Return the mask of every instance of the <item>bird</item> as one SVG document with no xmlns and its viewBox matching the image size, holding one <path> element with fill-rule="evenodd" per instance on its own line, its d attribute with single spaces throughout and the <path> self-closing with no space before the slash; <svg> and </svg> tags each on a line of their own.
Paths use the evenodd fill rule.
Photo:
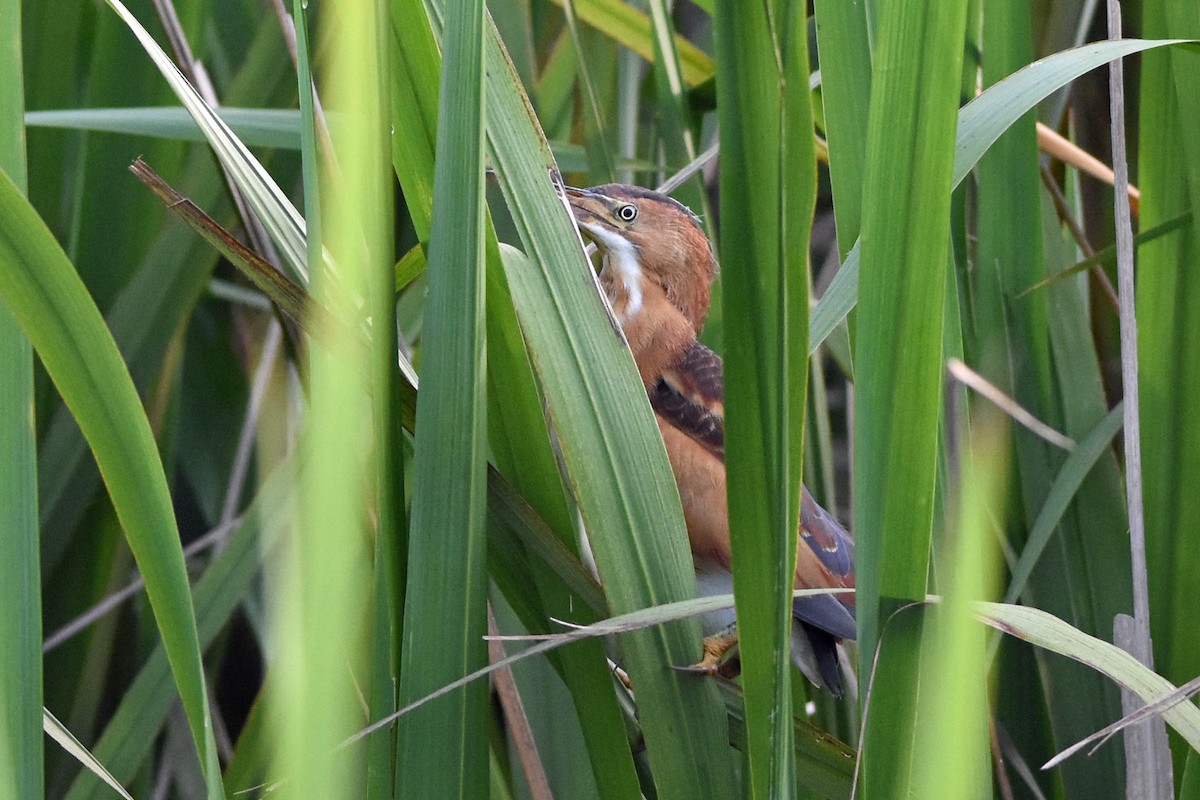
<svg viewBox="0 0 1200 800">
<path fill-rule="evenodd" d="M 708 312 L 718 264 L 698 217 L 688 208 L 665 194 L 627 184 L 607 184 L 585 189 L 563 187 L 578 230 L 602 253 L 599 283 L 630 348 L 667 451 L 681 499 L 700 595 L 732 593 L 731 552 L 727 505 L 724 442 L 723 361 L 699 340 Z M 836 649 L 838 642 L 856 637 L 855 609 L 853 592 L 793 599 L 791 660 L 813 684 L 841 697 L 843 687 Z M 855 543 L 846 530 L 801 487 L 795 588 L 855 588 Z M 733 609 L 703 616 L 704 658 L 687 669 L 708 674 L 726 674 L 722 660 L 738 641 Z"/>
</svg>

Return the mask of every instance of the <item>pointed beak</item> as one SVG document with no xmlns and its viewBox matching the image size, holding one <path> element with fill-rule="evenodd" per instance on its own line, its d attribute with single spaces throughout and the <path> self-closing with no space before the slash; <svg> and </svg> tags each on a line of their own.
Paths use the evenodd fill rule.
<svg viewBox="0 0 1200 800">
<path fill-rule="evenodd" d="M 609 209 L 613 201 L 605 195 L 585 189 L 564 186 L 564 191 L 574 217 L 579 224 L 585 226 L 599 222 L 611 225 Z"/>
</svg>

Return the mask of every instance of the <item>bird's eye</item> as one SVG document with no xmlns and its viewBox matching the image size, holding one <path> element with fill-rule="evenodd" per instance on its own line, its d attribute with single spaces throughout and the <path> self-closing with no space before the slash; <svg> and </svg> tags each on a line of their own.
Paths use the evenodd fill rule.
<svg viewBox="0 0 1200 800">
<path fill-rule="evenodd" d="M 631 222 L 636 219 L 638 212 L 637 206 L 631 203 L 622 206 L 617 209 L 616 214 L 619 219 L 627 223 Z"/>
</svg>

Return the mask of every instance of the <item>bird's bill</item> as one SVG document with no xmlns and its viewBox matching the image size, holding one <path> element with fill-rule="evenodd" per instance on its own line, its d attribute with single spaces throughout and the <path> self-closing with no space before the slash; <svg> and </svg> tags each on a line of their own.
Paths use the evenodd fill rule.
<svg viewBox="0 0 1200 800">
<path fill-rule="evenodd" d="M 613 227 L 617 227 L 613 213 L 613 208 L 618 204 L 616 200 L 600 193 L 585 189 L 570 187 L 563 188 L 576 221 L 583 226 L 593 225 L 597 223 L 601 223 Z"/>
</svg>

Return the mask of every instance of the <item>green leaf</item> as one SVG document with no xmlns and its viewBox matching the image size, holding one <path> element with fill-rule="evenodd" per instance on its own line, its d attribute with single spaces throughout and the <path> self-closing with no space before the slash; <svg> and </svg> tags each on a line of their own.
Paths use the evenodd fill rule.
<svg viewBox="0 0 1200 800">
<path fill-rule="evenodd" d="M 243 514 L 241 523 L 231 532 L 223 550 L 210 564 L 194 587 L 194 594 L 199 640 L 206 649 L 226 626 L 231 615 L 241 606 L 260 571 L 264 560 L 270 560 L 295 516 L 295 483 L 299 477 L 294 462 L 288 459 L 279 465 L 263 479 L 258 492 Z M 126 691 L 93 748 L 93 752 L 118 780 L 132 781 L 143 768 L 175 703 L 168 659 L 160 644 L 149 656 Z M 74 781 L 66 795 L 67 800 L 88 800 L 108 797 L 102 785 L 82 772 Z M 233 784 L 228 792 L 249 788 Z"/>
<path fill-rule="evenodd" d="M 1086 634 L 1045 611 L 1028 607 L 993 603 L 978 603 L 976 613 L 982 621 L 1005 633 L 1087 665 L 1149 703 L 1174 691 L 1176 687 L 1117 646 Z M 1161 716 L 1172 728 L 1183 736 L 1193 749 L 1200 750 L 1200 708 L 1188 700 L 1163 709 Z"/>
<path fill-rule="evenodd" d="M 0 584 L 0 640 L 6 643 L 0 662 L 0 696 L 5 698 L 0 722 L 0 798 L 41 797 L 44 793 L 43 744 L 38 725 L 43 699 L 43 670 L 40 650 L 42 615 L 37 498 L 33 363 L 31 346 L 12 317 L 0 308 L 0 454 L 0 497 L 6 498 L 0 508 Z M 9 78 L 0 82 L 0 171 L 7 174 L 21 193 L 26 189 L 25 133 L 22 118 L 24 109 L 20 3 L 16 0 L 0 1 L 0 38 L 10 43 L 0 55 L 0 70 Z"/>
<path fill-rule="evenodd" d="M 871 49 L 869 40 L 867 3 L 846 3 L 839 0 L 817 0 L 814 4 L 819 22 L 816 29 L 821 77 L 821 97 L 824 116 L 824 126 L 829 153 L 829 177 L 833 196 L 839 254 L 844 259 L 860 234 L 863 172 L 862 154 L 866 151 L 867 123 L 871 76 Z"/>
<path fill-rule="evenodd" d="M 1067 458 L 1046 495 L 1046 499 L 1029 533 L 1017 564 L 1012 567 L 1005 602 L 1012 603 L 1025 591 L 1026 583 L 1062 518 L 1068 506 L 1074 499 L 1078 490 L 1101 456 L 1109 450 L 1113 438 L 1121 428 L 1123 405 L 1119 402 L 1085 439 L 1079 442 Z"/>
<path fill-rule="evenodd" d="M 579 238 L 547 178 L 552 164 L 546 144 L 532 124 L 525 100 L 496 38 L 488 37 L 488 149 L 531 266 L 508 274 L 518 315 L 560 441 L 565 465 L 589 535 L 611 608 L 618 613 L 688 596 L 695 590 L 681 510 L 665 453 L 632 359 L 604 315 L 595 284 L 581 255 Z M 697 624 L 679 624 L 621 637 L 626 662 L 638 690 L 638 710 L 655 783 L 661 797 L 728 797 L 732 791 L 724 711 L 713 688 L 664 667 L 696 661 L 700 638 Z"/>
<path fill-rule="evenodd" d="M 486 582 L 484 541 L 486 406 L 484 359 L 484 53 L 485 11 L 481 0 L 450 0 L 446 3 L 441 87 L 438 110 L 437 151 L 422 358 L 422 386 L 418 399 L 412 518 L 399 702 L 405 704 L 486 663 Z M 487 711 L 485 685 L 473 684 L 400 720 L 396 767 L 397 787 L 401 797 L 477 797 L 488 784 L 486 740 L 477 734 L 484 729 Z M 455 635 L 446 638 L 441 632 L 448 627 Z"/>
<path fill-rule="evenodd" d="M 0 178 L 0 298 L 28 336 L 92 448 L 126 536 L 143 575 L 207 781 L 209 797 L 223 796 L 192 604 L 168 488 L 152 434 L 129 374 L 99 313 L 62 250 L 7 176 Z"/>
<path fill-rule="evenodd" d="M 38 127 L 109 132 L 199 142 L 206 141 L 204 134 L 185 108 L 178 107 L 84 108 L 25 112 L 25 125 Z M 258 147 L 299 149 L 299 112 L 294 109 L 266 109 L 234 108 L 223 106 L 214 111 L 231 131 L 248 147 Z"/>
<path fill-rule="evenodd" d="M 1193 212 L 1184 233 L 1144 244 L 1139 251 L 1137 295 L 1143 470 L 1148 564 L 1156 664 L 1167 677 L 1182 683 L 1200 672 L 1200 643 L 1190 632 L 1189 588 L 1200 584 L 1200 539 L 1192 522 L 1200 512 L 1200 494 L 1190 489 L 1200 477 L 1200 398 L 1192 388 L 1200 376 L 1200 277 L 1189 267 L 1200 255 L 1200 218 Z M 1191 99 L 1200 88 L 1200 56 L 1178 48 L 1146 55 L 1142 77 L 1139 178 L 1143 191 L 1141 226 L 1144 230 L 1197 206 L 1200 195 L 1200 167 L 1192 160 L 1200 155 L 1195 133 L 1200 114 Z M 1155 0 L 1144 5 L 1144 23 L 1148 33 L 1200 37 L 1200 30 L 1192 4 L 1179 0 Z"/>
<path fill-rule="evenodd" d="M 1168 45 L 1193 44 L 1195 40 L 1142 40 L 1130 39 L 1097 43 L 1055 54 L 1035 62 L 989 88 L 961 109 L 957 129 L 952 186 L 957 187 L 991 145 L 1017 120 L 1052 92 L 1083 74 L 1116 58 Z M 820 345 L 856 304 L 860 253 L 856 242 L 830 286 L 813 312 L 809 340 L 810 352 Z"/>
<path fill-rule="evenodd" d="M 807 255 L 816 190 L 805 24 L 801 8 L 794 3 L 777 30 L 765 6 L 721 4 L 714 23 L 722 69 L 717 76 L 722 145 L 721 172 L 721 236 L 725 322 L 726 472 L 733 568 L 743 680 L 750 780 L 754 796 L 785 796 L 795 787 L 792 722 L 778 710 L 791 708 L 790 636 L 806 399 L 808 282 Z"/>
<path fill-rule="evenodd" d="M 128 26 L 193 118 L 271 236 L 296 276 L 304 280 L 307 273 L 304 249 L 305 221 L 267 172 L 188 82 L 140 23 L 119 0 L 105 0 Z"/>
<path fill-rule="evenodd" d="M 166 225 L 137 257 L 135 270 L 106 314 L 106 321 L 138 386 L 146 388 L 159 373 L 163 355 L 171 338 L 177 334 L 208 282 L 217 259 L 208 246 L 180 225 Z M 61 562 L 76 529 L 100 483 L 95 466 L 87 460 L 86 445 L 67 409 L 60 404 L 45 422 L 39 448 L 39 469 L 43 571 L 50 572 Z M 255 37 L 227 93 L 234 102 L 257 103 L 270 102 L 278 96 L 281 82 L 271 72 L 286 55 L 279 36 L 265 27 Z M 228 226 L 233 215 L 222 179 L 213 169 L 210 153 L 196 150 L 188 159 L 177 185 L 200 207 Z"/>
<path fill-rule="evenodd" d="M 959 77 L 967 11 L 965 0 L 931 3 L 901 0 L 882 7 L 871 99 L 862 212 L 862 272 L 859 289 L 860 311 L 856 321 L 854 440 L 859 645 L 863 654 L 874 654 L 881 636 L 880 627 L 902 603 L 924 598 L 929 567 L 943 367 L 943 334 L 949 250 L 950 201 Z M 889 631 L 871 687 L 863 743 L 862 791 L 871 796 L 896 796 L 912 791 L 916 697 L 931 665 L 922 665 L 919 627 L 905 624 Z M 868 681 L 860 680 L 863 696 Z"/>
<path fill-rule="evenodd" d="M 615 0 L 574 0 L 574 8 L 580 20 L 593 27 L 614 41 L 627 47 L 648 61 L 654 61 L 656 54 L 652 21 L 648 16 L 631 5 Z M 700 49 L 681 37 L 675 36 L 674 46 L 678 53 L 682 77 L 687 86 L 696 86 L 710 79 L 716 71 L 712 59 Z M 563 0 L 554 0 L 561 5 Z"/>
</svg>

